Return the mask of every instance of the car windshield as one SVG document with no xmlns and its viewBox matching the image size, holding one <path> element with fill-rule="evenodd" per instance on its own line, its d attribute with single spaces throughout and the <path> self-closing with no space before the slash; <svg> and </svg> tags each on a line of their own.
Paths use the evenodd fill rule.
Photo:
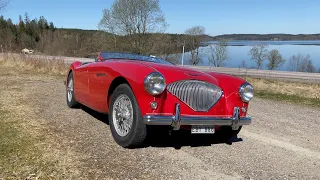
<svg viewBox="0 0 320 180">
<path fill-rule="evenodd" d="M 108 52 L 107 52 L 102 52 L 101 51 L 100 56 L 104 61 L 110 59 L 118 59 L 131 60 L 144 61 L 158 63 L 165 64 L 174 65 L 174 64 L 167 61 L 158 57 L 152 56 L 147 56 L 135 54 L 127 53 Z"/>
</svg>

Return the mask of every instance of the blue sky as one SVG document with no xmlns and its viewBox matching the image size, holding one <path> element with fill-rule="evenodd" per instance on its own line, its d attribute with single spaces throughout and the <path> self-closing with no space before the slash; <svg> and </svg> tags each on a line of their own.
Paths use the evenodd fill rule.
<svg viewBox="0 0 320 180">
<path fill-rule="evenodd" d="M 238 33 L 290 33 L 294 34 L 305 33 L 320 33 L 320 0 L 196 0 L 160 0 L 160 5 L 163 12 L 169 25 L 167 32 L 174 33 L 183 33 L 185 29 L 197 25 L 205 26 L 207 34 L 212 35 Z M 89 29 L 95 29 L 102 15 L 103 8 L 109 8 L 114 0 L 29 0 L 26 4 L 26 0 L 11 0 L 10 4 L 0 13 L 7 18 L 11 18 L 14 22 L 18 21 L 19 14 L 24 15 L 26 11 L 32 19 L 43 15 L 48 21 L 52 21 L 57 27 Z"/>
</svg>

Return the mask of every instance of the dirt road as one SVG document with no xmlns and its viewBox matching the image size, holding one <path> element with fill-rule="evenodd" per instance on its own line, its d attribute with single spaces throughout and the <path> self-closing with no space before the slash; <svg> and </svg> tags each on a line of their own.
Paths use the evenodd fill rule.
<svg viewBox="0 0 320 180">
<path fill-rule="evenodd" d="M 43 120 L 39 121 L 50 128 L 44 138 L 56 138 L 60 141 L 51 141 L 59 144 L 51 144 L 52 148 L 59 146 L 61 151 L 69 153 L 62 153 L 62 158 L 67 162 L 65 168 L 69 178 L 76 179 L 80 178 L 87 179 L 320 179 L 320 109 L 299 106 L 255 98 L 251 103 L 249 113 L 253 118 L 253 124 L 243 128 L 238 137 L 232 145 L 218 143 L 214 140 L 200 136 L 191 136 L 183 134 L 178 134 L 158 138 L 154 137 L 153 141 L 148 143 L 148 147 L 139 149 L 123 149 L 113 141 L 107 122 L 107 117 L 85 108 L 79 109 L 69 109 L 65 102 L 65 93 L 62 78 L 34 77 L 34 75 L 24 74 L 13 76 L 9 73 L 0 77 L 6 79 L 6 90 L 17 90 L 27 97 L 23 104 L 32 109 L 31 113 Z M 32 121 L 38 121 L 35 117 Z"/>
</svg>

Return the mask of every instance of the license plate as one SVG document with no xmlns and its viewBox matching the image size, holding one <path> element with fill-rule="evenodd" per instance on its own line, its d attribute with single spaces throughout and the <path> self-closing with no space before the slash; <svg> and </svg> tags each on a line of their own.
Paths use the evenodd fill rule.
<svg viewBox="0 0 320 180">
<path fill-rule="evenodd" d="M 200 126 L 202 125 L 198 126 L 200 125 L 195 126 L 195 125 L 191 127 L 191 133 L 194 134 L 213 134 L 215 133 L 215 129 L 214 126 Z"/>
</svg>

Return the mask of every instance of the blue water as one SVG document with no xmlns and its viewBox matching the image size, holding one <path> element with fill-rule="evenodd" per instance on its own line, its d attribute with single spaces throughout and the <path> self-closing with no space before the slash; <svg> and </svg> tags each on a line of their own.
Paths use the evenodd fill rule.
<svg viewBox="0 0 320 180">
<path fill-rule="evenodd" d="M 257 44 L 277 45 L 320 45 L 320 40 L 301 41 L 252 41 L 240 40 L 237 40 L 233 41 L 226 42 L 231 46 L 251 46 Z M 216 41 L 208 41 L 201 44 L 207 45 L 214 44 L 215 44 L 218 42 Z"/>
<path fill-rule="evenodd" d="M 320 67 L 320 41 L 231 41 L 227 43 L 229 44 L 228 49 L 229 60 L 224 63 L 224 67 L 234 67 L 238 68 L 242 63 L 244 59 L 248 68 L 255 68 L 255 63 L 251 59 L 250 55 L 248 55 L 249 50 L 251 49 L 252 45 L 259 44 L 268 44 L 268 50 L 276 49 L 279 50 L 283 58 L 287 60 L 285 64 L 276 70 L 282 70 L 286 71 L 288 68 L 288 62 L 291 56 L 295 55 L 299 53 L 303 55 L 309 55 L 317 71 Z M 203 62 L 198 65 L 208 66 L 208 58 L 209 56 L 208 51 L 211 49 L 207 46 L 203 46 L 205 47 L 200 47 L 200 50 Z M 184 64 L 190 64 L 188 58 L 190 54 L 188 51 L 185 56 Z M 265 60 L 263 64 L 263 69 L 266 69 L 267 60 Z M 215 41 L 211 41 L 210 44 L 215 43 Z"/>
</svg>

